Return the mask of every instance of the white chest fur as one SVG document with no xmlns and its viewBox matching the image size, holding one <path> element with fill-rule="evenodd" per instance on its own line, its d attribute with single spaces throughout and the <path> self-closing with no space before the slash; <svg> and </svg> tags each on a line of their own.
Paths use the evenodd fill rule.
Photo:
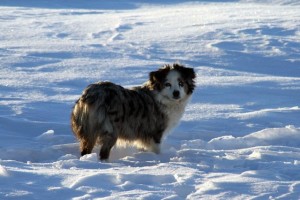
<svg viewBox="0 0 300 200">
<path fill-rule="evenodd" d="M 168 121 L 166 129 L 163 134 L 163 136 L 166 136 L 172 129 L 176 127 L 176 126 L 179 122 L 184 113 L 185 109 L 186 106 L 189 101 L 190 98 L 187 98 L 181 101 L 182 102 L 177 102 L 170 105 L 170 104 L 165 107 L 165 112 L 168 118 Z"/>
</svg>

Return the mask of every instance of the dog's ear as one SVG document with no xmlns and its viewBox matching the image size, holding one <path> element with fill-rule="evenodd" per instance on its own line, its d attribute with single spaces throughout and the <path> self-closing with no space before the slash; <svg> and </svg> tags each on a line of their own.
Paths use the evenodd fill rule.
<svg viewBox="0 0 300 200">
<path fill-rule="evenodd" d="M 187 76 L 186 78 L 188 86 L 188 94 L 191 94 L 193 91 L 195 87 L 195 82 L 196 74 L 193 68 L 184 68 L 186 76 Z"/>
<path fill-rule="evenodd" d="M 196 76 L 195 72 L 193 68 L 189 68 L 185 67 L 186 68 L 182 68 L 184 69 L 184 73 L 187 77 L 187 79 L 191 79 L 192 80 L 196 78 Z"/>
<path fill-rule="evenodd" d="M 188 80 L 188 79 L 192 80 L 195 79 L 196 75 L 193 68 L 185 67 L 185 66 L 178 63 L 174 63 L 173 66 L 173 68 L 179 71 L 184 77 L 184 79 Z"/>
<path fill-rule="evenodd" d="M 152 71 L 154 72 L 150 72 L 149 75 L 150 84 L 152 89 L 157 90 L 161 90 L 162 88 L 161 81 L 163 77 L 162 76 L 161 72 L 159 71 Z"/>
<path fill-rule="evenodd" d="M 187 93 L 190 94 L 192 93 L 195 87 L 195 82 L 196 74 L 193 68 L 189 68 L 179 64 L 175 63 L 174 66 L 174 68 L 178 70 L 182 75 L 184 80 L 186 80 L 187 86 L 188 84 L 188 89 Z"/>
<path fill-rule="evenodd" d="M 161 71 L 152 71 L 154 72 L 150 72 L 149 76 L 150 80 L 152 83 L 161 82 L 163 81 L 163 75 Z"/>
<path fill-rule="evenodd" d="M 149 77 L 150 83 L 153 89 L 158 90 L 159 90 L 159 91 L 163 89 L 163 85 L 166 78 L 166 76 L 168 72 L 171 69 L 164 67 L 156 71 L 150 72 Z"/>
</svg>

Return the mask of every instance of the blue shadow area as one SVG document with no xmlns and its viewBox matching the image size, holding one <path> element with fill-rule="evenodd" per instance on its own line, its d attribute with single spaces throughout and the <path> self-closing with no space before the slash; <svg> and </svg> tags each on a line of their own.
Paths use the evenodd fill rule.
<svg viewBox="0 0 300 200">
<path fill-rule="evenodd" d="M 205 3 L 218 2 L 222 3 L 223 2 L 236 2 L 239 0 L 202 0 L 198 1 L 192 0 L 188 1 L 180 0 L 165 0 L 167 1 L 157 0 L 150 1 L 144 0 L 132 0 L 128 1 L 124 0 L 111 0 L 113 1 L 107 0 L 101 1 L 95 0 L 51 0 L 52 1 L 46 0 L 25 0 L 27 1 L 21 0 L 0 0 L 0 6 L 19 7 L 36 8 L 59 9 L 77 9 L 110 10 L 125 10 L 134 9 L 138 8 L 141 3 L 154 4 L 168 5 L 181 3 L 192 2 Z"/>
</svg>

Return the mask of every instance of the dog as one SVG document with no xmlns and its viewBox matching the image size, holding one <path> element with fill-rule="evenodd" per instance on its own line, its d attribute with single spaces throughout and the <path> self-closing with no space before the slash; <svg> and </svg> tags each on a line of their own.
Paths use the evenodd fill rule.
<svg viewBox="0 0 300 200">
<path fill-rule="evenodd" d="M 149 72 L 149 80 L 140 86 L 127 89 L 110 82 L 100 82 L 89 85 L 83 92 L 81 96 L 76 102 L 71 115 L 71 124 L 74 135 L 76 136 L 80 143 L 81 156 L 92 153 L 93 146 L 100 143 L 101 147 L 99 155 L 101 160 L 108 160 L 111 148 L 120 140 L 133 145 L 142 150 L 149 151 L 160 154 L 160 145 L 163 137 L 178 123 L 184 112 L 186 106 L 190 99 L 195 87 L 195 79 L 196 75 L 193 68 L 189 68 L 177 63 L 164 65 L 156 71 Z"/>
</svg>

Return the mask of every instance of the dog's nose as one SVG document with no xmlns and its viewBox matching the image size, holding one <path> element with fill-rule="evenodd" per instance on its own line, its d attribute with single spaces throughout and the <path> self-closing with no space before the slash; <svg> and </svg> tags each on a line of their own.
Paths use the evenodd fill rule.
<svg viewBox="0 0 300 200">
<path fill-rule="evenodd" d="M 177 90 L 176 89 L 173 93 L 173 97 L 175 98 L 179 98 L 180 94 L 181 93 Z"/>
</svg>

